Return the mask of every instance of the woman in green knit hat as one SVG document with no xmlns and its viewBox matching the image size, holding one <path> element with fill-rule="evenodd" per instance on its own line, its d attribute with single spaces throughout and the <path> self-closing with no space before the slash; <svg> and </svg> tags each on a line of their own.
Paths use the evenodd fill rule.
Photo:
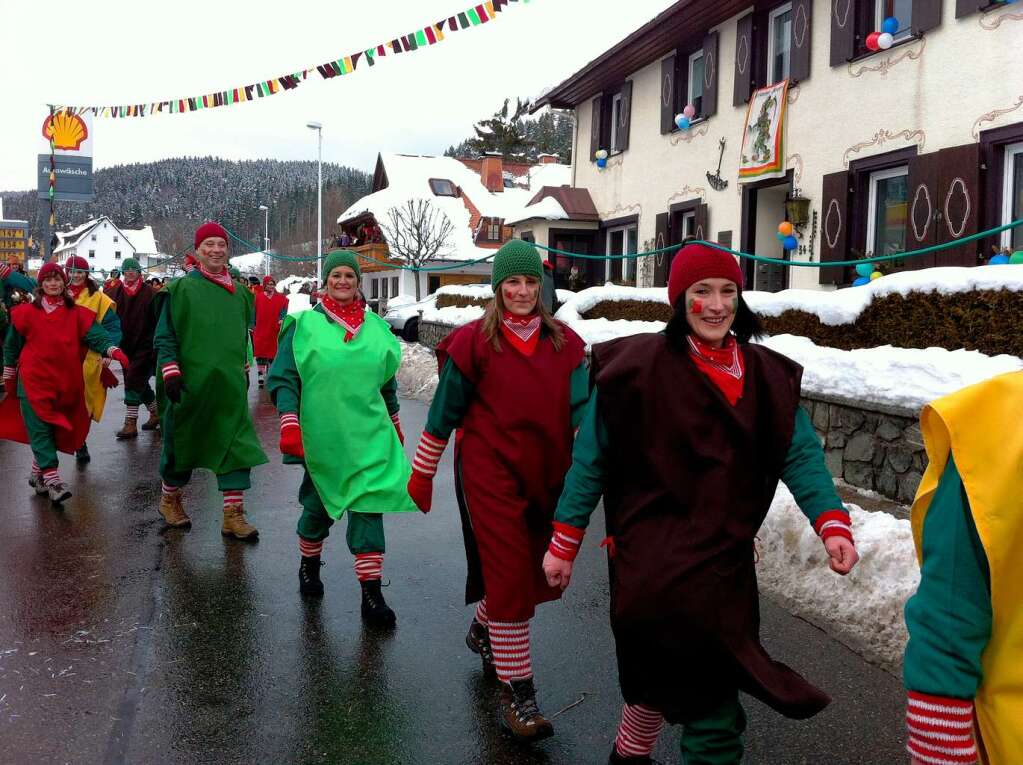
<svg viewBox="0 0 1023 765">
<path fill-rule="evenodd" d="M 549 587 L 540 566 L 552 529 L 553 514 L 571 458 L 573 433 L 588 395 L 588 379 L 584 361 L 584 343 L 572 330 L 552 317 L 539 299 L 544 273 L 538 250 L 525 241 L 513 240 L 503 245 L 494 258 L 492 276 L 494 296 L 483 318 L 456 329 L 438 346 L 439 383 L 416 454 L 408 492 L 425 513 L 432 504 L 432 481 L 451 432 L 457 428 L 455 470 L 469 572 L 465 602 L 478 604 L 466 640 L 470 649 L 482 656 L 484 672 L 495 673 L 501 684 L 499 720 L 518 739 L 529 741 L 551 736 L 554 728 L 537 707 L 529 649 L 529 624 L 537 604 L 560 597 L 560 589 Z"/>
<path fill-rule="evenodd" d="M 298 493 L 302 511 L 297 527 L 300 556 L 299 582 L 301 594 L 319 596 L 324 592 L 320 576 L 322 546 L 334 522 L 348 512 L 347 541 L 362 590 L 361 614 L 370 625 L 392 627 L 397 619 L 380 592 L 385 545 L 382 514 L 416 510 L 405 490 L 411 470 L 403 449 L 395 375 L 400 363 L 400 347 L 384 320 L 365 310 L 358 298 L 361 274 L 355 252 L 336 249 L 325 258 L 322 274 L 324 297 L 314 308 L 287 316 L 281 330 L 277 354 L 267 377 L 267 389 L 281 416 L 280 447 L 286 464 L 302 464 L 306 470 Z"/>
</svg>

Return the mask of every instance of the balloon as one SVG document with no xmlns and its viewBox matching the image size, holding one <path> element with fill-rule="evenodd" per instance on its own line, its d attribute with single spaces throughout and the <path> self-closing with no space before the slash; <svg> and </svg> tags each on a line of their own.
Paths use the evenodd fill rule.
<svg viewBox="0 0 1023 765">
<path fill-rule="evenodd" d="M 872 32 L 867 35 L 865 40 L 865 44 L 868 50 L 875 51 L 879 50 L 878 39 L 880 32 Z"/>
<path fill-rule="evenodd" d="M 894 35 L 899 31 L 900 24 L 898 19 L 894 17 L 888 17 L 883 21 L 882 28 L 882 32 Z"/>
<path fill-rule="evenodd" d="M 795 250 L 798 246 L 798 241 L 796 237 L 791 235 L 787 235 L 782 241 L 783 250 L 784 249 L 788 251 Z"/>
<path fill-rule="evenodd" d="M 696 110 L 694 104 L 687 104 L 683 110 L 683 115 L 691 120 L 696 116 Z"/>
<path fill-rule="evenodd" d="M 598 168 L 605 168 L 607 164 L 607 159 L 602 157 L 597 159 L 596 162 Z"/>
<path fill-rule="evenodd" d="M 602 159 L 606 160 L 608 156 L 607 150 L 602 149 L 598 149 L 595 153 L 594 157 L 598 160 Z"/>
<path fill-rule="evenodd" d="M 874 263 L 858 263 L 855 268 L 857 274 L 862 277 L 869 278 L 870 275 L 875 269 Z"/>
<path fill-rule="evenodd" d="M 870 280 L 869 277 L 862 276 L 857 278 L 857 279 L 853 281 L 852 286 L 856 287 L 861 286 L 868 284 Z"/>
<path fill-rule="evenodd" d="M 885 50 L 891 48 L 894 43 L 894 39 L 892 34 L 885 32 L 879 34 L 876 41 L 879 48 Z"/>
<path fill-rule="evenodd" d="M 1023 250 L 1013 252 L 1008 261 L 1013 264 L 1023 264 Z"/>
<path fill-rule="evenodd" d="M 690 120 L 683 112 L 675 116 L 675 123 L 679 129 L 683 130 L 687 130 L 690 126 Z"/>
<path fill-rule="evenodd" d="M 876 279 L 880 278 L 883 276 L 882 272 L 878 271 L 873 271 L 870 275 L 869 279 L 872 281 Z"/>
<path fill-rule="evenodd" d="M 992 256 L 988 262 L 989 265 L 995 265 L 1010 264 L 1010 257 L 1003 254 L 998 254 L 993 256 Z"/>
<path fill-rule="evenodd" d="M 778 232 L 784 236 L 788 236 L 793 234 L 793 226 L 791 222 L 787 221 L 782 221 L 778 226 Z"/>
<path fill-rule="evenodd" d="M 784 242 L 786 235 L 779 231 L 780 232 L 776 232 L 776 237 L 778 238 L 779 242 Z"/>
</svg>

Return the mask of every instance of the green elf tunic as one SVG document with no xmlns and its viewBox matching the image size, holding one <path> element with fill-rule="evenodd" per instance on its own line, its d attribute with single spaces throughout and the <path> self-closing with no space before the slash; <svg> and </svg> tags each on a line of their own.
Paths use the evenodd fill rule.
<svg viewBox="0 0 1023 765">
<path fill-rule="evenodd" d="M 217 475 L 220 490 L 244 490 L 250 487 L 249 472 L 252 467 L 269 462 L 258 441 L 247 403 L 247 378 L 245 371 L 248 330 L 253 313 L 252 293 L 236 286 L 233 292 L 207 278 L 198 269 L 170 282 L 157 294 L 156 309 L 159 317 L 154 337 L 159 369 L 157 394 L 163 434 L 163 448 L 160 470 L 165 481 L 172 486 L 184 486 L 195 468 L 209 469 Z M 169 402 L 164 393 L 162 370 L 169 364 L 178 364 L 184 386 L 180 403 Z"/>
<path fill-rule="evenodd" d="M 344 341 L 346 331 L 319 306 L 286 317 L 281 330 L 278 351 L 267 378 L 267 390 L 281 414 L 298 413 L 305 459 L 284 455 L 285 464 L 304 464 L 305 472 L 299 495 L 303 510 L 297 533 L 312 542 L 325 539 L 333 522 L 349 510 L 348 541 L 352 553 L 384 552 L 382 513 L 415 511 L 405 488 L 412 470 L 390 418 L 398 413 L 395 376 L 400 362 L 400 347 L 384 320 L 367 311 L 363 324 L 349 342 Z"/>
</svg>

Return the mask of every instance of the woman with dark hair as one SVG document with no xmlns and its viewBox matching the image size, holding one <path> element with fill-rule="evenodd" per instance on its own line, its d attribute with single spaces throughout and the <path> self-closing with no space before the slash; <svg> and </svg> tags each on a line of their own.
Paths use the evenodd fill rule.
<svg viewBox="0 0 1023 765">
<path fill-rule="evenodd" d="M 560 597 L 560 589 L 546 585 L 540 566 L 550 533 L 554 507 L 570 462 L 573 433 L 588 393 L 583 341 L 570 329 L 554 319 L 539 300 L 544 271 L 537 250 L 527 242 L 514 239 L 500 248 L 493 261 L 492 282 L 495 295 L 483 318 L 455 330 L 436 348 L 441 376 L 413 464 L 409 493 L 423 512 L 431 510 L 433 475 L 452 431 L 461 427 L 455 450 L 456 492 L 461 513 L 468 566 L 466 603 L 479 602 L 466 639 L 469 648 L 481 655 L 485 673 L 495 672 L 501 684 L 500 721 L 519 740 L 536 740 L 552 735 L 553 726 L 538 710 L 530 654 L 529 622 L 538 604 Z"/>
<path fill-rule="evenodd" d="M 34 458 L 29 482 L 37 494 L 47 494 L 54 503 L 60 504 L 72 495 L 58 473 L 57 450 L 72 453 L 82 446 L 89 429 L 89 418 L 84 395 L 84 379 L 81 373 L 81 359 L 86 350 L 119 362 L 124 369 L 129 360 L 114 344 L 89 309 L 76 305 L 68 291 L 67 275 L 57 263 L 46 263 L 38 272 L 39 286 L 34 301 L 14 307 L 4 349 L 4 400 L 0 408 L 0 437 L 30 444 Z"/>
<path fill-rule="evenodd" d="M 97 323 L 101 325 L 113 344 L 119 344 L 122 339 L 122 328 L 113 300 L 103 292 L 91 277 L 88 262 L 78 255 L 67 258 L 65 265 L 69 280 L 68 290 L 76 305 L 83 306 L 95 314 Z M 90 349 L 82 363 L 86 407 L 92 420 L 99 423 L 105 407 L 107 389 L 118 386 L 118 380 L 109 369 L 109 361 Z M 85 441 L 76 452 L 76 461 L 88 462 L 91 458 Z"/>
<path fill-rule="evenodd" d="M 771 659 L 760 643 L 754 538 L 769 509 L 779 480 L 784 481 L 825 545 L 833 572 L 847 574 L 857 562 L 848 515 L 834 489 L 811 419 L 799 405 L 801 368 L 790 360 L 750 340 L 762 330 L 742 297 L 742 274 L 732 254 L 695 242 L 680 249 L 672 264 L 667 293 L 675 314 L 664 332 L 622 338 L 593 346 L 591 377 L 594 386 L 573 451 L 573 463 L 555 514 L 554 532 L 543 566 L 549 584 L 564 589 L 569 583 L 575 557 L 594 508 L 604 494 L 613 630 L 625 707 L 609 763 L 651 763 L 650 752 L 665 720 L 685 726 L 682 742 L 683 761 L 691 765 L 721 765 L 741 762 L 745 717 L 737 695 L 744 690 L 789 717 L 804 719 L 824 709 L 830 698 L 788 667 Z"/>
</svg>

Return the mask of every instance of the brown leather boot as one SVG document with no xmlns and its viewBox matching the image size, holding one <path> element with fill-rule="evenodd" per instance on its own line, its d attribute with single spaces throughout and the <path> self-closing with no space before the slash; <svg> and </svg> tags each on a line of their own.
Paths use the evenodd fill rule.
<svg viewBox="0 0 1023 765">
<path fill-rule="evenodd" d="M 138 436 L 137 423 L 137 418 L 126 416 L 124 424 L 121 430 L 116 433 L 115 435 L 118 440 L 134 439 Z"/>
<path fill-rule="evenodd" d="M 147 407 L 149 412 L 149 416 L 146 422 L 141 426 L 141 430 L 146 431 L 151 431 L 159 428 L 160 420 L 156 407 Z"/>
<path fill-rule="evenodd" d="M 488 628 L 474 617 L 466 637 L 466 645 L 476 654 L 480 655 L 483 673 L 488 676 L 495 676 L 496 672 L 494 667 L 492 650 Z"/>
<path fill-rule="evenodd" d="M 243 541 L 255 541 L 258 537 L 258 530 L 247 521 L 242 504 L 231 504 L 224 507 L 224 513 L 222 531 L 223 536 L 230 536 Z"/>
<path fill-rule="evenodd" d="M 176 495 L 170 496 L 166 494 L 162 494 L 159 510 L 167 525 L 173 528 L 187 528 L 191 526 L 191 520 L 184 510 L 179 491 Z"/>
<path fill-rule="evenodd" d="M 553 725 L 542 714 L 537 706 L 535 689 L 532 677 L 524 680 L 514 680 L 509 683 L 501 683 L 499 710 L 501 726 L 517 739 L 528 742 L 537 741 L 552 736 L 554 732 Z"/>
</svg>

